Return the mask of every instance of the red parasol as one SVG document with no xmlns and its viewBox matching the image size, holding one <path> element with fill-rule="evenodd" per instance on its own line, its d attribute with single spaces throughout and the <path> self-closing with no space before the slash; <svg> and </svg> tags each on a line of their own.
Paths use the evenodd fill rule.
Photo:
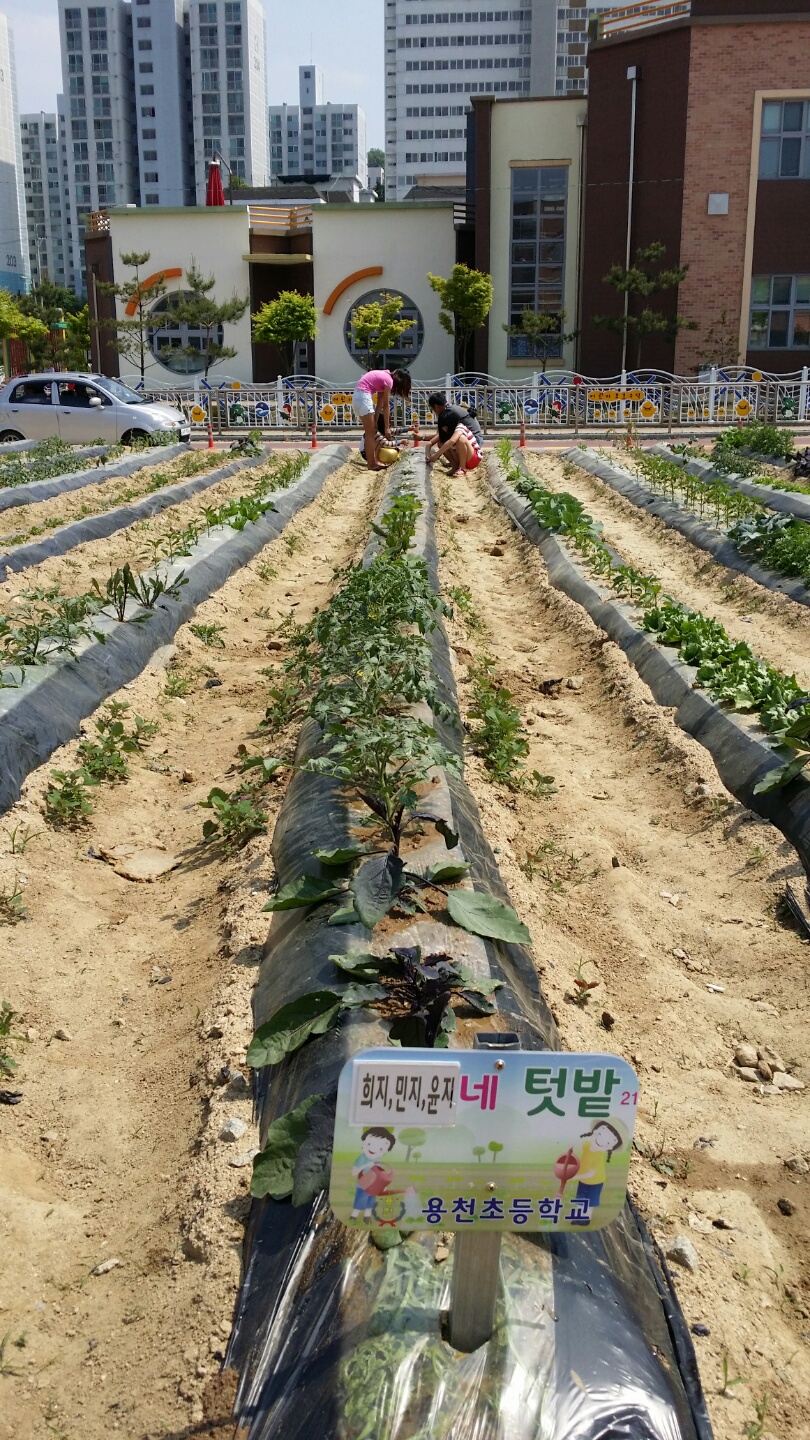
<svg viewBox="0 0 810 1440">
<path fill-rule="evenodd" d="M 212 159 L 209 166 L 206 194 L 206 207 L 220 207 L 225 205 L 225 200 L 222 182 L 220 161 Z"/>
</svg>

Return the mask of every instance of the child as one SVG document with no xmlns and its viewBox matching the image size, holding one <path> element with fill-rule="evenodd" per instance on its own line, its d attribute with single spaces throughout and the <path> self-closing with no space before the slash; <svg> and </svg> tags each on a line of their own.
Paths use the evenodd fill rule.
<svg viewBox="0 0 810 1440">
<path fill-rule="evenodd" d="M 400 450 L 400 443 L 394 438 L 386 438 L 385 431 L 385 418 L 381 413 L 377 418 L 377 433 L 375 453 L 375 459 L 379 459 L 379 450 L 385 446 L 391 449 Z M 360 446 L 359 453 L 362 458 L 366 460 L 365 436 Z"/>
<path fill-rule="evenodd" d="M 354 414 L 362 423 L 364 434 L 364 445 L 367 468 L 380 471 L 383 467 L 377 459 L 376 448 L 376 436 L 379 418 L 383 417 L 385 438 L 390 440 L 390 402 L 392 394 L 407 398 L 411 391 L 411 379 L 406 370 L 398 369 L 393 371 L 385 370 L 371 370 L 362 377 L 355 388 L 352 402 Z"/>
<path fill-rule="evenodd" d="M 623 1139 L 614 1125 L 606 1121 L 596 1121 L 591 1130 L 581 1137 L 585 1142 L 582 1147 L 576 1199 L 588 1201 L 591 1211 L 599 1206 L 603 1187 L 606 1179 L 606 1168 L 614 1152 L 622 1148 Z M 587 1225 L 589 1220 L 573 1220 L 572 1224 Z"/>
<path fill-rule="evenodd" d="M 351 1219 L 357 1219 L 362 1212 L 364 1221 L 371 1221 L 372 1211 L 378 1197 L 370 1192 L 360 1183 L 363 1178 L 369 1179 L 372 1170 L 385 1168 L 378 1165 L 378 1160 L 389 1153 L 395 1143 L 395 1136 L 391 1130 L 381 1127 L 373 1127 L 363 1131 L 361 1138 L 361 1153 L 354 1162 L 352 1172 L 357 1181 L 353 1208 L 351 1214 Z"/>
</svg>

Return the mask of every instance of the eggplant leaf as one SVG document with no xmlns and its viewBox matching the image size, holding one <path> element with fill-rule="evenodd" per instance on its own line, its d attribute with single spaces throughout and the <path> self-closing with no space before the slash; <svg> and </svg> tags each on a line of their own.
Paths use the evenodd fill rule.
<svg viewBox="0 0 810 1440">
<path fill-rule="evenodd" d="M 254 1159 L 250 1193 L 257 1198 L 268 1196 L 274 1199 L 282 1199 L 292 1195 L 295 1165 L 299 1150 L 309 1131 L 307 1116 L 313 1105 L 324 1098 L 321 1094 L 306 1099 L 295 1109 L 273 1122 L 268 1129 L 264 1148 Z"/>
<path fill-rule="evenodd" d="M 459 836 L 447 824 L 443 819 L 438 819 L 434 821 L 437 832 L 444 838 L 447 849 L 453 849 L 459 844 Z"/>
<path fill-rule="evenodd" d="M 767 793 L 781 788 L 789 783 L 799 775 L 810 760 L 810 756 L 806 754 L 789 761 L 775 769 L 769 771 L 754 787 L 753 793 L 758 794 Z"/>
<path fill-rule="evenodd" d="M 274 897 L 263 907 L 264 911 L 274 912 L 316 904 L 344 893 L 345 887 L 331 880 L 305 874 L 280 889 Z"/>
<path fill-rule="evenodd" d="M 365 983 L 359 982 L 354 984 L 350 984 L 341 990 L 340 995 L 341 1003 L 344 1008 L 356 1008 L 370 1003 L 376 1000 L 388 998 L 391 994 L 390 989 L 382 985 Z"/>
<path fill-rule="evenodd" d="M 446 862 L 431 865 L 426 873 L 426 878 L 430 881 L 436 883 L 448 883 L 458 881 L 468 873 L 470 867 L 468 863 L 456 863 Z"/>
<path fill-rule="evenodd" d="M 353 904 L 349 903 L 333 912 L 326 923 L 330 926 L 337 926 L 349 924 L 359 923 L 360 918 Z"/>
<path fill-rule="evenodd" d="M 363 864 L 354 877 L 350 887 L 355 909 L 361 921 L 368 929 L 372 929 L 390 910 L 403 884 L 404 865 L 401 859 L 392 853 L 382 856 L 374 856 Z"/>
<path fill-rule="evenodd" d="M 336 1094 L 316 1099 L 307 1113 L 308 1132 L 299 1149 L 293 1169 L 292 1204 L 297 1205 L 309 1204 L 323 1190 L 327 1189 L 329 1185 L 334 1134 L 336 1103 Z"/>
<path fill-rule="evenodd" d="M 347 865 L 369 853 L 367 846 L 356 846 L 327 850 L 319 849 L 312 852 L 314 857 L 327 867 L 334 867 Z"/>
<path fill-rule="evenodd" d="M 466 1005 L 480 1015 L 490 1015 L 496 1012 L 497 1007 L 490 998 L 473 989 L 466 988 L 459 992 L 461 997 Z"/>
<path fill-rule="evenodd" d="M 344 955 L 332 954 L 328 958 L 339 969 L 359 979 L 377 980 L 381 972 L 381 962 L 376 956 L 361 952 L 354 952 Z"/>
<path fill-rule="evenodd" d="M 511 907 L 504 904 L 489 893 L 469 890 L 454 890 L 447 894 L 447 909 L 455 923 L 474 934 L 513 943 L 530 943 L 530 932 Z"/>
<path fill-rule="evenodd" d="M 283 1056 L 297 1050 L 313 1035 L 323 1034 L 335 1024 L 343 1004 L 342 996 L 328 989 L 307 993 L 279 1009 L 272 1018 L 256 1030 L 247 1052 L 247 1063 L 256 1069 L 279 1063 Z"/>
</svg>

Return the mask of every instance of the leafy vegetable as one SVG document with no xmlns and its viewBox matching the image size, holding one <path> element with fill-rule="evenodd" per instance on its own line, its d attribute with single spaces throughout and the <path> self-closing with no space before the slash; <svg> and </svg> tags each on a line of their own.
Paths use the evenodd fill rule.
<svg viewBox="0 0 810 1440">
<path fill-rule="evenodd" d="M 467 890 L 452 890 L 447 896 L 447 908 L 454 921 L 467 930 L 478 935 L 513 943 L 531 943 L 530 931 L 518 917 L 513 909 L 489 894 Z"/>
<path fill-rule="evenodd" d="M 316 904 L 344 893 L 345 887 L 330 880 L 306 874 L 281 888 L 271 900 L 263 907 L 264 911 L 274 912 Z"/>
<path fill-rule="evenodd" d="M 255 1068 L 277 1064 L 285 1054 L 295 1051 L 312 1035 L 323 1034 L 335 1024 L 341 1009 L 341 997 L 329 990 L 311 992 L 284 1006 L 270 1020 L 256 1031 L 247 1052 L 247 1064 Z"/>
<path fill-rule="evenodd" d="M 254 1159 L 250 1193 L 257 1198 L 284 1199 L 292 1194 L 296 1162 L 301 1146 L 309 1134 L 308 1112 L 324 1096 L 316 1095 L 307 1098 L 296 1108 L 272 1123 L 268 1129 L 264 1148 Z"/>
</svg>

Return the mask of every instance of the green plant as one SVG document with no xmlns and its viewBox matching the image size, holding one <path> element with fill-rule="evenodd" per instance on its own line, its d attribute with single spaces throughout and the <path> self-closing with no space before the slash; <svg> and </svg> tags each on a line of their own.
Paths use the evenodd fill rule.
<svg viewBox="0 0 810 1440">
<path fill-rule="evenodd" d="M 456 339 L 456 366 L 462 370 L 469 369 L 471 362 L 470 346 L 473 334 L 485 324 L 493 303 L 493 281 L 489 274 L 458 263 L 453 266 L 450 276 L 446 279 L 428 273 L 430 288 L 438 294 L 441 306 L 439 320 L 446 332 Z"/>
<path fill-rule="evenodd" d="M 768 1414 L 769 1404 L 769 1396 L 767 1392 L 758 1400 L 754 1400 L 755 1420 L 750 1420 L 743 1425 L 743 1432 L 747 1440 L 761 1440 L 765 1432 L 765 1422 Z"/>
<path fill-rule="evenodd" d="M 732 1377 L 730 1372 L 728 1351 L 724 1348 L 721 1355 L 722 1384 L 718 1393 L 722 1396 L 727 1397 L 732 1387 L 744 1382 L 744 1377 Z"/>
<path fill-rule="evenodd" d="M 261 430 L 255 429 L 249 431 L 247 435 L 239 438 L 230 446 L 230 452 L 246 457 L 257 458 L 261 456 L 263 450 Z"/>
<path fill-rule="evenodd" d="M 200 332 L 200 340 L 196 343 L 178 347 L 171 345 L 164 347 L 169 357 L 176 363 L 178 356 L 186 356 L 198 365 L 201 358 L 203 362 L 203 379 L 207 382 L 210 367 L 237 354 L 235 349 L 222 343 L 216 338 L 225 324 L 233 324 L 242 318 L 249 305 L 249 299 L 233 295 L 228 301 L 216 302 L 211 296 L 217 281 L 214 275 L 204 277 L 193 258 L 186 269 L 185 290 L 169 294 L 169 320 L 173 327 L 186 325 Z"/>
<path fill-rule="evenodd" d="M 140 273 L 150 260 L 150 252 L 120 254 L 121 263 L 133 271 L 132 278 L 119 283 L 97 281 L 98 290 L 104 295 L 116 297 L 122 301 L 123 315 L 94 322 L 101 327 L 113 331 L 113 343 L 118 353 L 122 355 L 138 370 L 143 384 L 147 363 L 153 363 L 151 356 L 151 344 L 156 322 L 151 313 L 156 301 L 166 293 L 167 287 L 161 271 L 144 282 Z"/>
<path fill-rule="evenodd" d="M 193 679 L 174 668 L 169 668 L 166 672 L 164 684 L 164 695 L 168 698 L 183 698 L 193 689 Z"/>
<path fill-rule="evenodd" d="M 396 347 L 400 339 L 413 325 L 412 319 L 402 316 L 403 301 L 401 296 L 382 291 L 380 299 L 352 307 L 350 315 L 350 324 L 354 348 L 360 353 L 367 368 L 376 368 L 385 358 L 386 352 Z"/>
<path fill-rule="evenodd" d="M 587 1008 L 590 1002 L 592 991 L 599 986 L 599 980 L 587 981 L 583 975 L 583 966 L 591 962 L 579 958 L 577 972 L 573 982 L 574 990 L 572 997 L 574 1003 L 581 1009 Z"/>
<path fill-rule="evenodd" d="M 27 911 L 24 903 L 23 890 L 19 881 L 19 877 L 15 875 L 12 886 L 8 889 L 0 889 L 0 922 L 12 925 L 19 923 L 27 917 Z"/>
<path fill-rule="evenodd" d="M 602 279 L 623 298 L 623 314 L 616 316 L 593 316 L 593 324 L 622 335 L 622 368 L 624 369 L 629 336 L 633 335 L 636 340 L 635 367 L 641 366 L 641 355 L 644 338 L 654 334 L 661 334 L 672 343 L 681 329 L 698 329 L 697 323 L 678 314 L 654 310 L 646 303 L 652 295 L 677 289 L 688 273 L 688 266 L 661 268 L 666 248 L 659 240 L 637 250 L 634 265 L 614 264 Z M 634 314 L 633 299 L 641 303 L 642 308 Z"/>
<path fill-rule="evenodd" d="M 314 339 L 317 333 L 317 314 L 314 299 L 309 293 L 305 295 L 293 290 L 280 292 L 274 300 L 264 303 L 253 318 L 253 337 L 255 343 L 275 345 L 283 353 L 288 375 L 293 372 L 297 344 Z"/>
<path fill-rule="evenodd" d="M 288 555 L 291 555 L 301 548 L 303 542 L 301 537 L 294 533 L 283 536 L 283 542 L 287 551 Z"/>
<path fill-rule="evenodd" d="M 127 703 L 111 702 L 94 723 L 96 739 L 83 738 L 78 748 L 78 757 L 83 771 L 94 782 L 124 782 L 130 773 L 124 756 L 142 751 L 158 729 L 157 723 L 145 721 L 141 716 L 134 716 L 134 729 L 129 733 L 123 720 L 130 708 Z"/>
<path fill-rule="evenodd" d="M 43 834 L 43 831 L 33 831 L 28 827 L 17 825 L 12 829 L 5 828 L 3 832 L 7 837 L 11 855 L 24 854 L 29 843 Z"/>
<path fill-rule="evenodd" d="M 511 692 L 497 681 L 494 674 L 495 662 L 491 657 L 484 657 L 477 664 L 469 666 L 473 689 L 469 714 L 478 724 L 470 733 L 474 750 L 483 757 L 486 767 L 495 780 L 512 787 L 520 786 L 524 777 L 523 759 L 528 753 L 529 747 L 518 709 L 513 705 Z"/>
<path fill-rule="evenodd" d="M 225 643 L 222 637 L 224 632 L 224 626 L 217 623 L 193 623 L 189 627 L 192 634 L 208 647 L 225 648 Z"/>
<path fill-rule="evenodd" d="M 545 373 L 549 358 L 562 355 L 561 346 L 576 338 L 577 330 L 565 334 L 566 311 L 539 312 L 526 307 L 522 310 L 519 324 L 510 326 L 504 325 L 503 329 L 512 337 L 528 340 L 531 347 L 530 356 L 541 358 L 541 370 Z"/>
<path fill-rule="evenodd" d="M 13 1057 L 9 1048 L 12 1043 L 24 1043 L 24 1036 L 12 1032 L 12 1025 L 20 1017 L 5 998 L 0 1005 L 0 1075 L 10 1078 L 18 1068 L 18 1063 Z"/>
<path fill-rule="evenodd" d="M 253 836 L 265 832 L 267 828 L 267 815 L 256 803 L 254 795 L 251 791 L 238 791 L 230 794 L 218 787 L 213 787 L 204 801 L 199 802 L 201 807 L 213 811 L 213 817 L 205 821 L 203 827 L 204 840 L 219 839 L 227 850 L 235 851 L 243 848 Z"/>
<path fill-rule="evenodd" d="M 99 783 L 82 769 L 70 771 L 56 770 L 50 772 L 51 783 L 46 792 L 44 803 L 46 818 L 56 828 L 76 829 L 88 823 L 94 807 L 88 793 L 89 788 Z"/>
<path fill-rule="evenodd" d="M 278 572 L 269 561 L 259 561 L 255 567 L 256 574 L 261 581 L 268 582 L 276 578 Z"/>
</svg>

